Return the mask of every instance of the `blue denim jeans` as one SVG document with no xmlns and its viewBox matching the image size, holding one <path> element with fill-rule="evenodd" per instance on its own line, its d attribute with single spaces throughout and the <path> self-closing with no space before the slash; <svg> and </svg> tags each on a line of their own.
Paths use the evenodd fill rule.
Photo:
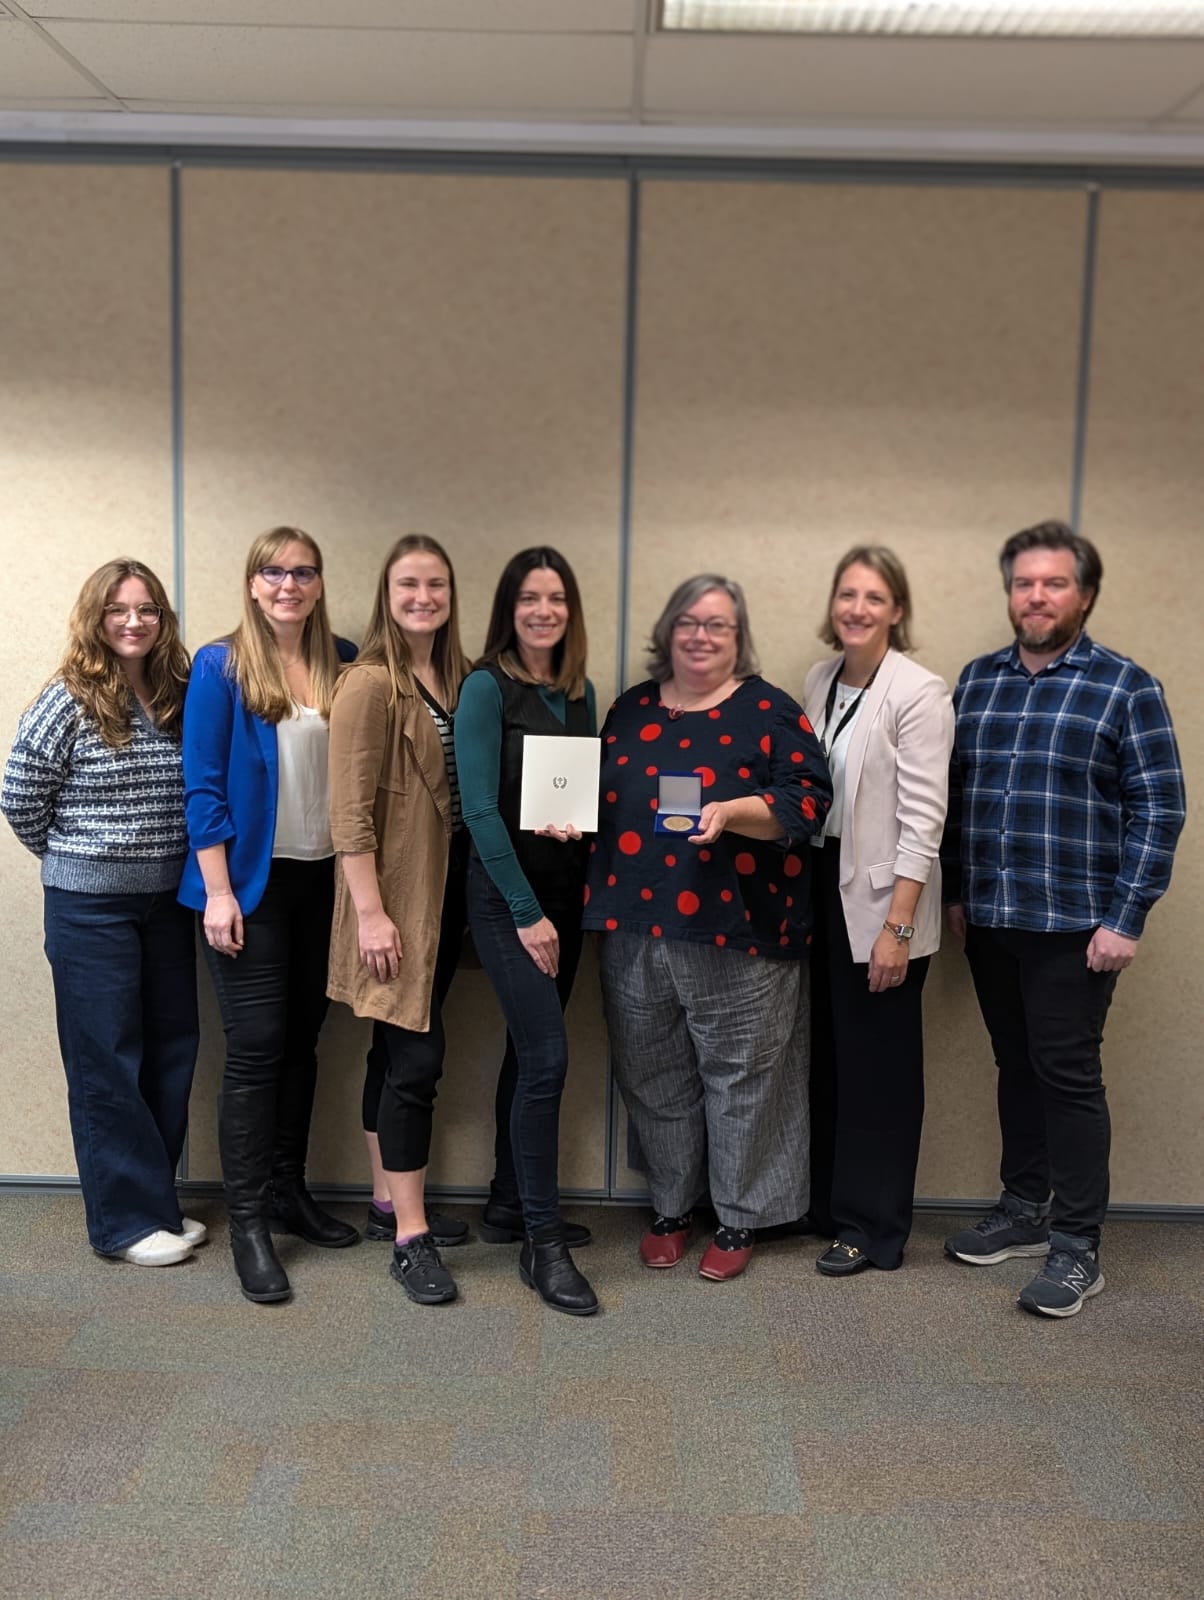
<svg viewBox="0 0 1204 1600">
<path fill-rule="evenodd" d="M 515 1184 L 528 1231 L 559 1221 L 558 1152 L 560 1102 L 568 1064 L 568 1045 L 563 1013 L 571 991 L 582 945 L 580 895 L 572 906 L 543 903 L 544 914 L 554 923 L 560 938 L 559 972 L 555 980 L 540 971 L 519 939 L 510 908 L 475 855 L 468 869 L 468 911 L 474 946 L 497 996 L 509 1031 L 498 1092 L 495 1194 L 507 1200 L 510 1183 Z"/>
<path fill-rule="evenodd" d="M 44 891 L 45 950 L 52 970 L 60 1047 L 67 1080 L 70 1121 L 90 1243 L 99 1252 L 111 1255 L 160 1229 L 179 1232 L 183 1223 L 175 1189 L 175 1172 L 183 1147 L 198 1039 L 193 915 L 178 904 L 174 894 L 89 894 L 47 887 Z"/>
</svg>

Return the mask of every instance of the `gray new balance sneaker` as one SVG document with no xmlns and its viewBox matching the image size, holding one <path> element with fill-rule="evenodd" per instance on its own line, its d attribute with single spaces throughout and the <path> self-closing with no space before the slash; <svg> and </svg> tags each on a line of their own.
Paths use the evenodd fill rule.
<svg viewBox="0 0 1204 1600">
<path fill-rule="evenodd" d="M 1048 1260 L 1042 1269 L 1018 1297 L 1018 1304 L 1027 1311 L 1057 1318 L 1069 1317 L 1078 1314 L 1084 1300 L 1100 1293 L 1106 1285 L 1095 1251 L 1087 1240 L 1055 1232 L 1051 1236 Z"/>
<path fill-rule="evenodd" d="M 945 1241 L 944 1250 L 952 1257 L 974 1265 L 995 1264 L 1011 1257 L 1032 1257 L 1045 1255 L 1050 1247 L 1049 1206 L 1035 1208 L 1005 1191 L 991 1211 L 972 1226 L 953 1235 Z"/>
</svg>

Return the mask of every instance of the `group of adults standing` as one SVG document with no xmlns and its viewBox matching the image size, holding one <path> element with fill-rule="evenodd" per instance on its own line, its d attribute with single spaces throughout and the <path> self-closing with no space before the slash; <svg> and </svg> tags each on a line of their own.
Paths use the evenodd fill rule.
<svg viewBox="0 0 1204 1600">
<path fill-rule="evenodd" d="M 598 832 L 591 842 L 557 818 L 533 833 L 518 826 L 524 736 L 597 733 L 581 598 L 570 565 L 551 548 L 519 552 L 498 580 L 484 650 L 471 671 L 460 640 L 454 567 L 435 539 L 407 535 L 386 555 L 360 652 L 330 631 L 319 547 L 300 529 L 276 528 L 251 546 L 238 628 L 187 663 L 163 586 L 138 562 L 110 562 L 83 587 L 61 670 L 24 715 L 4 778 L 3 810 L 42 861 L 47 939 L 90 1242 L 101 1253 L 155 1266 L 184 1258 L 205 1232 L 180 1214 L 174 1191 L 197 1039 L 191 928 L 199 920 L 227 1041 L 218 1126 L 233 1256 L 243 1294 L 260 1303 L 289 1297 L 273 1228 L 334 1248 L 356 1243 L 360 1231 L 321 1209 L 304 1182 L 319 1032 L 331 997 L 372 1022 L 362 1115 L 374 1186 L 367 1235 L 393 1240 L 392 1275 L 422 1305 L 456 1298 L 442 1251 L 465 1240 L 467 1225 L 429 1210 L 423 1190 L 444 1047 L 442 1012 L 467 927 L 508 1026 L 496 1100 L 495 1170 L 480 1236 L 520 1243 L 520 1275 L 554 1310 L 589 1316 L 599 1301 L 571 1255 L 590 1233 L 560 1216 L 557 1170 L 559 1106 L 569 1058 L 564 1018 L 586 930 L 595 933 L 612 1061 L 655 1215 L 638 1248 L 648 1268 L 681 1263 L 703 1203 L 717 1218 L 698 1271 L 719 1282 L 744 1271 L 760 1231 L 805 1223 L 831 1240 L 816 1266 L 832 1278 L 900 1266 L 909 1233 L 924 1102 L 922 988 L 941 933 L 941 854 L 999 1071 L 1004 1194 L 985 1219 L 947 1241 L 949 1254 L 975 1264 L 1049 1252 L 1021 1305 L 1065 1317 L 1102 1286 L 1096 1253 L 1107 1190 L 1107 1117 L 1098 1047 L 1117 969 L 1131 961 L 1146 911 L 1164 889 L 1183 812 L 1182 777 L 1160 686 L 1083 631 L 1102 573 L 1094 547 L 1062 524 L 1042 524 L 1009 540 L 1001 560 L 1016 644 L 968 666 L 956 692 L 910 658 L 910 590 L 899 558 L 880 546 L 856 546 L 837 564 L 821 635 L 835 654 L 809 673 L 800 703 L 761 677 L 743 590 L 717 573 L 679 584 L 652 629 L 647 680 L 621 694 L 603 722 Z"/>
</svg>

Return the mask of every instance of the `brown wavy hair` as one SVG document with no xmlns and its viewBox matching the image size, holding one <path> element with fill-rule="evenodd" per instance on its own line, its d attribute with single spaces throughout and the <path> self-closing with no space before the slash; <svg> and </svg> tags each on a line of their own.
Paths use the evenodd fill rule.
<svg viewBox="0 0 1204 1600">
<path fill-rule="evenodd" d="M 275 724 L 290 718 L 294 705 L 284 677 L 275 635 L 250 590 L 251 581 L 262 567 L 273 565 L 290 542 L 302 543 L 312 554 L 314 566 L 323 574 L 323 561 L 319 547 L 310 535 L 293 526 L 278 526 L 257 537 L 247 554 L 243 590 L 243 620 L 226 641 L 229 649 L 228 672 L 236 681 L 244 707 L 263 721 Z M 310 675 L 312 697 L 316 708 L 328 719 L 334 685 L 340 665 L 326 607 L 324 584 L 318 599 L 305 624 L 301 645 Z"/>
<path fill-rule="evenodd" d="M 184 697 L 191 663 L 180 639 L 178 622 L 164 586 L 154 572 L 136 559 L 120 557 L 103 564 L 85 581 L 73 608 L 68 627 L 68 643 L 58 674 L 71 695 L 97 727 L 104 743 L 116 749 L 127 745 L 132 737 L 132 690 L 119 659 L 108 644 L 104 634 L 103 613 L 115 590 L 128 578 L 140 579 L 161 614 L 158 635 L 145 659 L 147 685 L 150 691 L 148 710 L 157 728 L 175 739 L 180 737 Z"/>
<path fill-rule="evenodd" d="M 568 620 L 564 637 L 553 649 L 553 688 L 563 690 L 569 700 L 581 699 L 585 695 L 587 638 L 580 593 L 573 571 L 565 557 L 552 547 L 540 546 L 523 550 L 510 559 L 502 573 L 495 591 L 484 649 L 476 665 L 481 666 L 495 662 L 507 676 L 524 683 L 538 682 L 521 662 L 514 621 L 516 605 L 525 580 L 533 570 L 550 569 L 561 579 L 567 604 Z"/>
<path fill-rule="evenodd" d="M 356 661 L 357 665 L 385 666 L 390 680 L 390 703 L 395 704 L 400 693 L 416 694 L 410 649 L 403 631 L 391 615 L 389 587 L 391 571 L 394 565 L 408 554 L 419 552 L 434 555 L 446 568 L 450 584 L 448 620 L 437 630 L 432 647 L 432 662 L 440 687 L 443 707 L 449 711 L 454 710 L 458 701 L 460 687 L 470 668 L 460 637 L 456 580 L 451 560 L 440 543 L 432 537 L 421 533 L 413 533 L 400 537 L 388 552 L 382 565 L 369 622 Z"/>
</svg>

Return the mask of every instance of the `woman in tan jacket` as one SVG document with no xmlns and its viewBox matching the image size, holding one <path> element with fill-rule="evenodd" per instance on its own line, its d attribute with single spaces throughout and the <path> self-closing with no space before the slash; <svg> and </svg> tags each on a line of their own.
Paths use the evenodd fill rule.
<svg viewBox="0 0 1204 1600">
<path fill-rule="evenodd" d="M 366 637 L 357 660 L 338 681 L 330 718 L 331 833 L 338 859 L 328 994 L 374 1022 L 362 1112 L 375 1183 L 368 1235 L 395 1239 L 391 1274 L 416 1303 L 438 1304 L 455 1298 L 457 1286 L 439 1256 L 439 1246 L 463 1242 L 465 1225 L 425 1212 L 423 1193 L 435 1097 L 445 1049 L 441 1006 L 455 970 L 465 925 L 466 833 L 461 824 L 451 722 L 467 664 L 460 645 L 453 567 L 441 546 L 426 535 L 408 535 L 397 542 L 384 561 Z"/>
</svg>

